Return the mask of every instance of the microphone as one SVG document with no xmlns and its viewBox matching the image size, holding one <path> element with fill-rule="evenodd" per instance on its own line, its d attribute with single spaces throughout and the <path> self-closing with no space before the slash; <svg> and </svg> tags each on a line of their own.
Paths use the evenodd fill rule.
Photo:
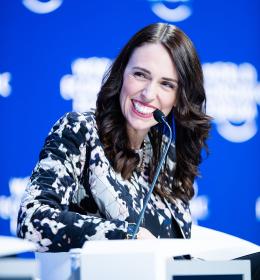
<svg viewBox="0 0 260 280">
<path fill-rule="evenodd" d="M 167 122 L 164 114 L 158 109 L 156 109 L 153 113 L 154 118 L 157 122 L 162 123 L 168 128 L 169 132 L 169 140 L 166 147 L 163 152 L 158 165 L 155 172 L 154 178 L 151 184 L 149 191 L 146 196 L 144 201 L 143 208 L 140 214 L 136 227 L 132 236 L 132 239 L 135 239 L 141 223 L 143 219 L 146 208 L 150 199 L 156 183 L 163 164 L 170 146 L 172 141 L 172 130 L 170 126 Z"/>
<path fill-rule="evenodd" d="M 165 119 L 165 114 L 164 116 L 163 112 L 158 109 L 157 109 L 153 112 L 153 116 L 156 121 L 160 123 L 165 123 L 165 121 L 167 125 L 168 124 Z"/>
</svg>

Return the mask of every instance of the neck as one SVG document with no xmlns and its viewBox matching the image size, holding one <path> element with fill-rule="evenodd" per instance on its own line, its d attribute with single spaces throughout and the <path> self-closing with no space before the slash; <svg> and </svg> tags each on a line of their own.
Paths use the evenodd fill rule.
<svg viewBox="0 0 260 280">
<path fill-rule="evenodd" d="M 144 140 L 144 139 L 148 132 L 148 130 L 136 130 L 130 127 L 127 127 L 127 132 L 129 140 L 130 146 L 130 148 L 136 150 L 140 149 Z"/>
</svg>

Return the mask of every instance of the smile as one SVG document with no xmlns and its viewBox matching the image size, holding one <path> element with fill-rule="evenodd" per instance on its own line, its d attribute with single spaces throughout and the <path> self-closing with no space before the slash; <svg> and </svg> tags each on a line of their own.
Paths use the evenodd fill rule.
<svg viewBox="0 0 260 280">
<path fill-rule="evenodd" d="M 143 117 L 151 117 L 153 112 L 154 112 L 156 108 L 152 106 L 148 105 L 150 106 L 145 105 L 141 102 L 136 100 L 132 100 L 133 107 L 134 111 Z"/>
</svg>

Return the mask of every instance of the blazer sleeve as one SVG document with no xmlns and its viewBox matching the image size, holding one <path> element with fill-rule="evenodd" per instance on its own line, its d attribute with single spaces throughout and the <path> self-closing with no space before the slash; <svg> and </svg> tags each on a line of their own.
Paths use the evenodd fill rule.
<svg viewBox="0 0 260 280">
<path fill-rule="evenodd" d="M 35 243 L 38 251 L 50 251 L 54 252 L 67 251 L 73 248 L 81 248 L 86 240 L 119 239 L 125 239 L 128 225 L 127 221 L 113 220 L 108 220 L 93 216 L 83 215 L 69 210 L 69 206 L 76 191 L 77 192 L 86 157 L 86 151 L 89 141 L 93 141 L 90 131 L 92 129 L 85 115 L 77 113 L 68 113 L 55 124 L 45 141 L 39 160 L 33 172 L 21 202 L 18 219 L 17 235 Z"/>
</svg>

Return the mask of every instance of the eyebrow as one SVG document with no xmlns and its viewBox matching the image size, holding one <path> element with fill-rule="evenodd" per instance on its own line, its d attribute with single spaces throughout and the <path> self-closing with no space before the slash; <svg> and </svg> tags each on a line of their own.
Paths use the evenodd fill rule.
<svg viewBox="0 0 260 280">
<path fill-rule="evenodd" d="M 150 75 L 151 75 L 151 72 L 148 70 L 144 68 L 137 66 L 136 66 L 131 69 L 134 69 L 141 70 Z M 162 77 L 163 80 L 170 81 L 174 82 L 178 84 L 178 81 L 175 79 L 164 77 Z"/>
</svg>

